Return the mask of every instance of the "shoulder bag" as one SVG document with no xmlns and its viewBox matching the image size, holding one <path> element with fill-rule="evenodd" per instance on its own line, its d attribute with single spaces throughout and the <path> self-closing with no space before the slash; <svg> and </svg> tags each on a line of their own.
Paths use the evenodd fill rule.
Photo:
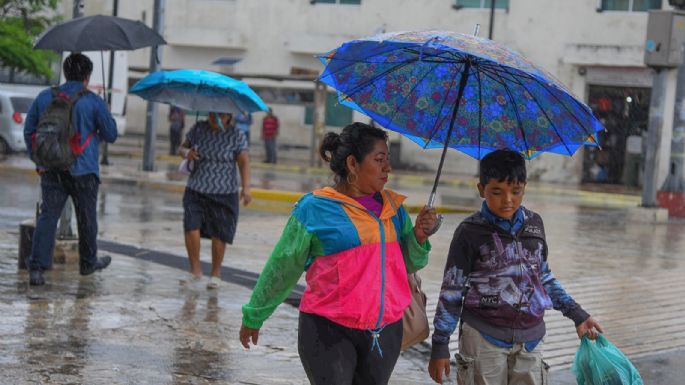
<svg viewBox="0 0 685 385">
<path fill-rule="evenodd" d="M 411 304 L 404 310 L 403 317 L 403 335 L 401 349 L 403 352 L 412 346 L 425 340 L 429 336 L 430 331 L 426 309 L 427 299 L 426 295 L 421 289 L 421 280 L 417 273 L 410 273 L 408 276 L 411 298 Z M 404 226 L 404 217 L 399 213 L 399 209 L 396 205 L 393 199 L 386 195 L 387 198 L 397 213 L 401 230 Z M 397 237 L 400 238 L 400 233 Z"/>
</svg>

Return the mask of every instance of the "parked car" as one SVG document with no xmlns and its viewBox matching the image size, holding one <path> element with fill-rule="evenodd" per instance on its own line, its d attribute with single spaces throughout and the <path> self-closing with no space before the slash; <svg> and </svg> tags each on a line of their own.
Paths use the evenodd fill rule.
<svg viewBox="0 0 685 385">
<path fill-rule="evenodd" d="M 26 115 L 33 101 L 33 97 L 28 95 L 10 91 L 0 90 L 0 154 L 7 154 L 11 152 L 18 152 L 26 150 L 23 133 Z"/>
</svg>

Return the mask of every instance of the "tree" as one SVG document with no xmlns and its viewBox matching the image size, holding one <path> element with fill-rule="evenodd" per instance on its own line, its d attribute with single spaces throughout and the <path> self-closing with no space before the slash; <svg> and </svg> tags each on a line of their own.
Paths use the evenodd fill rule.
<svg viewBox="0 0 685 385">
<path fill-rule="evenodd" d="M 55 54 L 49 51 L 33 49 L 33 41 L 37 36 L 53 23 L 59 20 L 59 16 L 54 15 L 60 0 L 0 0 L 0 65 L 19 71 L 41 76 L 52 76 L 50 62 L 55 59 Z"/>
</svg>

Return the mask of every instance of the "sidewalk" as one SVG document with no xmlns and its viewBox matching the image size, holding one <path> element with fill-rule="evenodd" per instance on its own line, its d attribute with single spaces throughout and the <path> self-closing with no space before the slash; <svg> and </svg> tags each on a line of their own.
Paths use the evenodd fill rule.
<svg viewBox="0 0 685 385">
<path fill-rule="evenodd" d="M 638 190 L 612 185 L 588 185 L 580 186 L 576 184 L 567 185 L 543 183 L 535 181 L 527 186 L 527 192 L 559 196 L 567 196 L 577 198 L 590 203 L 616 205 L 638 205 L 641 201 Z M 332 173 L 324 164 L 319 167 L 310 166 L 310 153 L 309 149 L 290 148 L 278 150 L 279 163 L 275 165 L 262 163 L 264 151 L 261 141 L 254 141 L 250 146 L 251 169 L 266 172 L 273 172 L 312 175 L 327 177 Z M 118 139 L 117 143 L 110 146 L 110 153 L 113 157 L 136 160 L 139 168 L 142 162 L 144 139 L 142 135 L 127 135 Z M 425 172 L 394 169 L 389 179 L 399 185 L 415 187 L 430 191 L 434 183 L 435 173 L 433 169 Z M 477 182 L 477 176 L 454 172 L 450 169 L 448 161 L 443 170 L 440 182 L 441 187 L 475 189 Z M 155 144 L 157 170 L 166 170 L 169 165 L 177 165 L 180 161 L 179 157 L 168 155 L 168 140 L 164 137 L 159 137 Z M 465 207 L 455 206 L 449 203 L 441 206 L 449 213 L 453 209 L 461 213 Z M 292 188 L 285 191 L 307 192 Z M 419 208 L 423 206 L 422 201 L 416 201 Z"/>
<path fill-rule="evenodd" d="M 315 188 L 332 184 L 331 171 L 326 167 L 309 167 L 309 151 L 294 149 L 279 152 L 279 165 L 261 163 L 263 149 L 258 142 L 251 146 L 252 194 L 258 205 L 266 201 L 270 207 L 274 201 L 285 208 L 295 202 L 304 194 Z M 181 159 L 177 156 L 168 155 L 168 144 L 165 138 L 159 138 L 155 144 L 155 171 L 142 171 L 143 139 L 141 135 L 121 136 L 116 143 L 109 146 L 110 166 L 101 166 L 101 178 L 103 182 L 135 185 L 172 192 L 182 192 L 185 187 L 185 177 L 176 171 Z M 635 207 L 642 201 L 638 191 L 628 190 L 620 186 L 588 185 L 583 186 L 555 184 L 533 181 L 526 187 L 526 193 L 561 198 L 569 198 L 592 205 Z M 408 199 L 405 204 L 410 212 L 416 213 L 424 206 L 435 179 L 435 171 L 423 172 L 392 170 L 388 186 L 407 195 Z M 443 171 L 438 189 L 436 208 L 439 213 L 472 213 L 479 205 L 464 204 L 463 196 L 451 199 L 440 194 L 446 190 L 459 190 L 476 191 L 477 177 L 452 173 L 448 164 Z M 15 155 L 0 164 L 0 168 L 14 172 L 33 173 L 34 164 L 22 155 Z"/>
</svg>

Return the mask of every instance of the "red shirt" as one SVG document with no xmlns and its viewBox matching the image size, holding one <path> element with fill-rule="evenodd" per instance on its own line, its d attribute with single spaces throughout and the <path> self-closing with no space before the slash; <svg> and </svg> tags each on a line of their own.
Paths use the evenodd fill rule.
<svg viewBox="0 0 685 385">
<path fill-rule="evenodd" d="M 274 116 L 267 116 L 263 118 L 262 127 L 262 137 L 265 139 L 272 139 L 276 137 L 278 132 L 279 127 L 279 123 L 278 119 Z"/>
</svg>

